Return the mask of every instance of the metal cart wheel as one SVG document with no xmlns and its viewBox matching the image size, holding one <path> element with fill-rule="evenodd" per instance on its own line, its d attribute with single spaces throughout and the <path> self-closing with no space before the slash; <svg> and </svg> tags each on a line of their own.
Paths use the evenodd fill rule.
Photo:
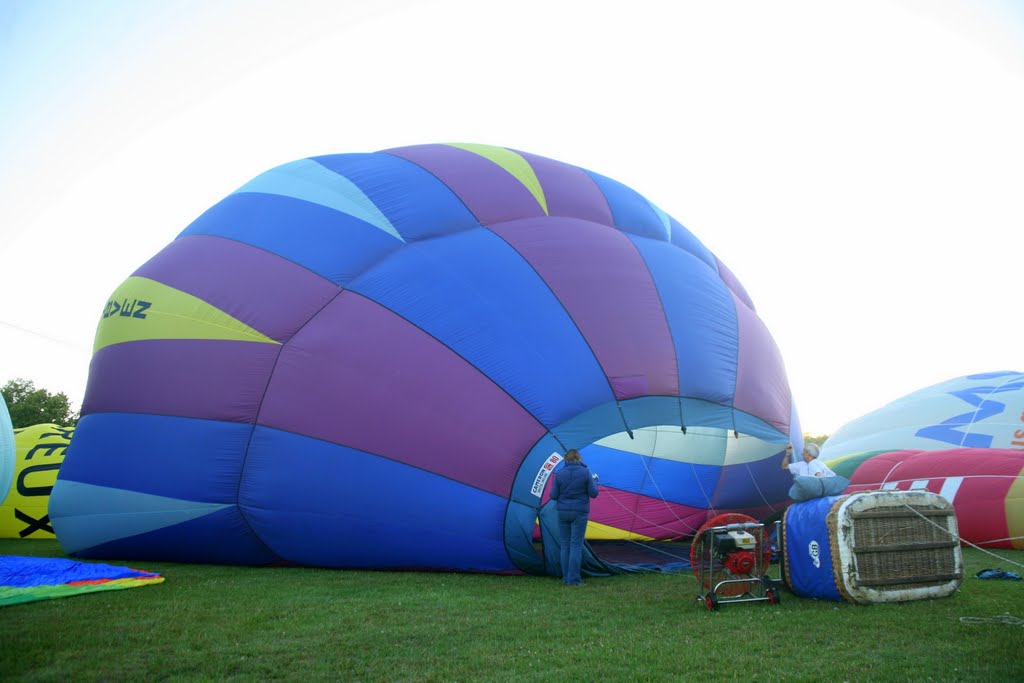
<svg viewBox="0 0 1024 683">
<path fill-rule="evenodd" d="M 706 608 L 711 611 L 719 610 L 719 601 L 717 595 L 714 593 L 709 593 L 704 596 L 704 600 Z"/>
</svg>

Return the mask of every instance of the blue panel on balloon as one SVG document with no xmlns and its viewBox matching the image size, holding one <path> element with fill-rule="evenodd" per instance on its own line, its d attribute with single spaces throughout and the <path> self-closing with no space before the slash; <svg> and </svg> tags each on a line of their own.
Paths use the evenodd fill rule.
<svg viewBox="0 0 1024 683">
<path fill-rule="evenodd" d="M 537 508 L 510 501 L 506 518 L 505 535 L 509 555 L 516 566 L 532 574 L 545 574 L 545 569 L 543 549 L 536 549 L 533 538 L 533 533 L 537 520 Z"/>
<path fill-rule="evenodd" d="M 669 238 L 669 227 L 663 218 L 643 196 L 619 182 L 588 170 L 588 174 L 598 186 L 605 197 L 611 210 L 615 226 L 624 232 L 664 240 Z"/>
<path fill-rule="evenodd" d="M 708 497 L 715 489 L 722 468 L 710 465 L 702 465 L 656 458 L 630 453 L 594 444 L 586 448 L 587 465 L 600 475 L 602 485 L 678 504 L 702 508 L 708 507 Z"/>
<path fill-rule="evenodd" d="M 159 560 L 177 562 L 253 565 L 271 564 L 278 559 L 253 533 L 236 507 L 230 507 L 203 517 L 135 536 L 121 539 L 76 552 L 77 556 L 88 558 L 102 558 L 121 557 L 142 560 Z"/>
<path fill-rule="evenodd" d="M 435 474 L 346 447 L 260 426 L 253 433 L 240 500 L 249 523 L 275 552 L 288 561 L 311 565 L 390 568 L 513 570 L 501 537 L 507 500 Z"/>
<path fill-rule="evenodd" d="M 405 240 L 411 242 L 422 238 L 447 234 L 479 226 L 479 222 L 452 191 L 432 174 L 406 159 L 388 154 L 345 154 L 313 157 L 318 163 L 344 177 L 360 188 L 397 230 Z M 401 185 L 396 184 L 396 178 L 401 178 Z"/>
<path fill-rule="evenodd" d="M 212 503 L 236 503 L 238 478 L 252 425 L 158 415 L 115 413 L 93 413 L 80 420 L 60 472 L 60 479 L 130 490 L 173 498 Z M 75 457 L 78 444 L 91 444 L 87 458 Z"/>
<path fill-rule="evenodd" d="M 732 464 L 722 468 L 721 475 L 713 500 L 713 507 L 727 509 L 731 508 L 740 509 L 750 506 L 768 505 L 785 500 L 785 492 L 793 480 L 788 472 L 780 469 L 780 458 L 771 458 L 747 463 Z"/>
<path fill-rule="evenodd" d="M 230 195 L 195 220 L 181 235 L 204 234 L 228 238 L 270 251 L 301 265 L 340 285 L 344 285 L 359 273 L 401 246 L 401 241 L 378 227 L 346 213 L 298 199 L 276 195 L 244 192 Z"/>
<path fill-rule="evenodd" d="M 634 237 L 634 241 L 655 280 L 672 335 L 678 365 L 680 394 L 728 405 L 734 392 L 739 341 L 734 303 L 725 285 L 706 264 L 690 254 L 664 242 Z"/>
<path fill-rule="evenodd" d="M 670 240 L 675 246 L 679 247 L 692 254 L 705 263 L 714 271 L 718 272 L 718 265 L 714 256 L 688 229 L 673 218 L 669 217 L 669 221 L 671 228 L 671 236 Z"/>
</svg>

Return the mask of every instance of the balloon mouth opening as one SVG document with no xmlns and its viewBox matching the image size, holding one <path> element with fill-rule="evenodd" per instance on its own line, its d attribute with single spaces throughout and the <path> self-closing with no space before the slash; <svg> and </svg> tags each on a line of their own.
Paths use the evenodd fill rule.
<svg viewBox="0 0 1024 683">
<path fill-rule="evenodd" d="M 590 425 L 592 438 L 576 446 L 584 462 L 598 477 L 599 496 L 592 500 L 586 535 L 583 572 L 592 576 L 649 571 L 669 572 L 690 571 L 689 545 L 702 524 L 715 514 L 738 511 L 763 520 L 783 511 L 788 484 L 779 465 L 787 438 L 778 428 L 728 407 L 703 405 L 705 420 L 684 423 L 651 413 L 648 420 L 637 419 L 637 407 L 651 406 L 664 397 L 645 397 L 616 411 L 623 419 Z M 517 561 L 517 566 L 528 573 L 561 575 L 557 507 L 548 497 L 551 480 L 560 467 L 566 439 L 553 437 L 560 432 L 554 429 L 549 440 L 539 442 L 524 461 L 525 479 L 533 484 L 525 513 L 529 515 L 530 555 L 527 562 Z M 524 498 L 514 494 L 510 503 L 509 518 Z M 696 401 L 690 400 L 686 407 L 694 414 Z M 523 557 L 509 552 L 514 561 Z"/>
</svg>

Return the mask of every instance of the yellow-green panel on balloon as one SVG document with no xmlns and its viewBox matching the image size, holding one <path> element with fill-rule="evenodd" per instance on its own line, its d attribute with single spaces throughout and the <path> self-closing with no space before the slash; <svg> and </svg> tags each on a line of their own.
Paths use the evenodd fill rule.
<svg viewBox="0 0 1024 683">
<path fill-rule="evenodd" d="M 119 286 L 107 301 L 94 341 L 94 353 L 109 345 L 132 341 L 162 339 L 206 339 L 259 342 L 277 344 L 277 342 L 210 304 L 197 297 L 147 278 L 132 276 Z"/>
</svg>

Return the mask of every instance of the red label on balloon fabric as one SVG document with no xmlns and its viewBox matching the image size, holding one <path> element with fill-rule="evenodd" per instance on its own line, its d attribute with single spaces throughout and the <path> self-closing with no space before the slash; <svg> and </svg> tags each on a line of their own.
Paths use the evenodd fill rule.
<svg viewBox="0 0 1024 683">
<path fill-rule="evenodd" d="M 535 478 L 531 491 L 537 497 L 541 496 L 547 481 L 555 467 L 561 462 L 562 458 L 558 453 L 553 453 L 545 461 L 539 470 Z"/>
</svg>

